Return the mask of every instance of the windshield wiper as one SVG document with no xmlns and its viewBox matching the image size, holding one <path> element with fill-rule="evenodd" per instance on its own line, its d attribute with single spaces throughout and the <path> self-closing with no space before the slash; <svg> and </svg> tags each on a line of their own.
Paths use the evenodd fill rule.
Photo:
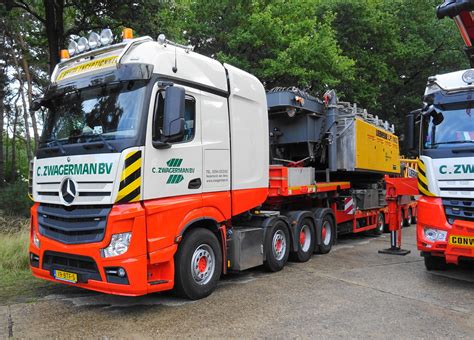
<svg viewBox="0 0 474 340">
<path fill-rule="evenodd" d="M 95 136 L 99 137 L 108 148 L 111 152 L 115 152 L 116 150 L 115 148 L 110 142 L 106 140 L 102 134 L 93 134 L 93 136 Z"/>
<path fill-rule="evenodd" d="M 470 143 L 474 143 L 474 140 L 466 140 L 462 141 L 452 141 L 440 142 L 431 144 L 432 146 L 448 144 L 455 144 Z"/>
<path fill-rule="evenodd" d="M 75 136 L 69 138 L 73 138 L 77 139 L 81 138 L 88 137 L 92 138 L 97 137 L 102 141 L 100 142 L 94 142 L 88 141 L 87 143 L 83 144 L 82 143 L 82 148 L 89 149 L 93 147 L 102 146 L 106 145 L 110 152 L 116 152 L 116 150 L 114 146 L 104 138 L 102 134 L 82 134 Z"/>
<path fill-rule="evenodd" d="M 57 146 L 57 148 L 52 148 L 48 146 L 40 148 L 51 152 L 60 151 L 61 151 L 61 154 L 65 155 L 66 153 L 66 152 L 62 144 L 56 139 L 52 139 L 45 141 L 46 146 L 49 143 L 55 143 Z"/>
</svg>

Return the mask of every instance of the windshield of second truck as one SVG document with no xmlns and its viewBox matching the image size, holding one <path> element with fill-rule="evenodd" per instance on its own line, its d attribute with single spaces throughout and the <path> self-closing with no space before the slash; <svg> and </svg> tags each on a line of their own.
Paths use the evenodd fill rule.
<svg viewBox="0 0 474 340">
<path fill-rule="evenodd" d="M 462 103 L 458 104 L 444 105 L 436 107 L 438 114 L 442 114 L 442 122 L 436 126 L 433 119 L 430 120 L 425 131 L 424 144 L 424 148 L 428 149 L 463 146 L 467 144 L 474 144 L 474 105 L 470 105 L 470 103 Z"/>
<path fill-rule="evenodd" d="M 86 143 L 99 140 L 113 140 L 125 138 L 132 138 L 137 135 L 145 92 L 146 84 L 140 81 L 128 81 L 119 83 L 105 85 L 74 91 L 51 99 L 47 104 L 47 116 L 41 140 L 41 147 L 56 146 L 57 143 L 64 145 L 79 143 Z"/>
</svg>

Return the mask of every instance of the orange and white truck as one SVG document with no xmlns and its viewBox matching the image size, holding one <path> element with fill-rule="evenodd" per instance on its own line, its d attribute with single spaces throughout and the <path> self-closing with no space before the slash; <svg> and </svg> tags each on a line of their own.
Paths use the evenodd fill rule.
<svg viewBox="0 0 474 340">
<path fill-rule="evenodd" d="M 221 274 L 263 265 L 272 272 L 282 269 L 290 256 L 297 261 L 307 261 L 313 253 L 329 253 L 338 234 L 370 231 L 379 235 L 387 222 L 383 175 L 400 175 L 399 145 L 393 126 L 352 105 L 338 101 L 334 91 L 330 91 L 320 100 L 294 88 L 279 88 L 266 92 L 261 82 L 249 73 L 194 52 L 192 48 L 171 42 L 161 35 L 155 40 L 149 37 L 132 38 L 130 29 L 124 30 L 123 41 L 113 44 L 110 29 L 71 42 L 68 50 L 61 51 L 62 61 L 56 67 L 44 97 L 33 104 L 33 109 L 43 109 L 47 116 L 39 149 L 31 165 L 30 193 L 35 203 L 31 211 L 30 266 L 35 277 L 112 294 L 139 295 L 173 289 L 189 299 L 203 298 L 213 291 Z"/>
<path fill-rule="evenodd" d="M 418 189 L 421 195 L 418 204 L 417 244 L 428 270 L 444 269 L 447 263 L 458 264 L 460 260 L 474 260 L 474 111 L 472 113 L 474 89 L 474 68 L 429 77 L 425 92 L 423 109 L 412 112 L 408 117 L 409 134 L 408 138 L 411 148 L 415 146 L 415 129 L 419 137 L 418 149 L 420 156 L 418 171 Z M 437 7 L 438 18 L 449 17 L 453 18 L 466 45 L 466 52 L 471 62 L 471 67 L 474 67 L 474 50 L 472 46 L 474 35 L 474 2 L 470 1 L 449 0 Z"/>
</svg>

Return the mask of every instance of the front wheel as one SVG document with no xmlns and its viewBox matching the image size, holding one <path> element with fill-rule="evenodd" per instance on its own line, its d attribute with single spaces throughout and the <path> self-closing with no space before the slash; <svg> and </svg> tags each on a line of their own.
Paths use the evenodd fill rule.
<svg viewBox="0 0 474 340">
<path fill-rule="evenodd" d="M 447 265 L 444 258 L 442 257 L 427 255 L 425 255 L 424 260 L 425 266 L 428 271 L 435 270 L 437 270 L 442 271 L 447 269 Z"/>
<path fill-rule="evenodd" d="M 184 238 L 179 247 L 175 257 L 175 290 L 178 295 L 193 300 L 201 299 L 211 294 L 215 288 L 220 277 L 222 268 L 222 256 L 220 246 L 217 237 L 209 229 L 198 228 L 190 231 Z"/>
</svg>

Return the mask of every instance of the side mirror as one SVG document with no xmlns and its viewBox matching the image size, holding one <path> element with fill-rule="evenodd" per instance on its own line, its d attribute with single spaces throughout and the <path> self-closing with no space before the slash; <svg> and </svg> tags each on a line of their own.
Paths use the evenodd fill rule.
<svg viewBox="0 0 474 340">
<path fill-rule="evenodd" d="M 36 99 L 32 101 L 30 105 L 30 111 L 34 112 L 39 110 L 42 106 L 42 99 Z"/>
<path fill-rule="evenodd" d="M 440 112 L 434 111 L 432 114 L 433 124 L 437 126 L 443 122 L 444 118 L 443 114 Z"/>
<path fill-rule="evenodd" d="M 184 135 L 185 119 L 184 121 L 185 103 L 185 91 L 183 87 L 171 86 L 166 89 L 163 119 L 163 128 L 162 137 L 164 138 L 163 142 L 173 142 L 182 139 Z"/>
<path fill-rule="evenodd" d="M 414 110 L 416 111 L 412 111 L 406 115 L 406 134 L 405 145 L 407 150 L 411 151 L 415 149 L 415 115 L 420 111 L 422 110 Z"/>
</svg>

